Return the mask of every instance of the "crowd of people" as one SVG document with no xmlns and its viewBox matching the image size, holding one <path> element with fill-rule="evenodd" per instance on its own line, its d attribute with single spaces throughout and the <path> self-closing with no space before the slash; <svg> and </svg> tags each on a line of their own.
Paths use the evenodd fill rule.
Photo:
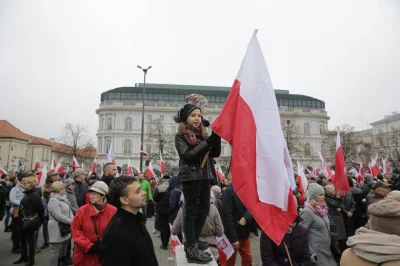
<svg viewBox="0 0 400 266">
<path fill-rule="evenodd" d="M 179 157 L 179 173 L 148 178 L 141 172 L 132 177 L 118 171 L 117 166 L 111 162 L 104 165 L 101 177 L 78 168 L 69 173 L 49 172 L 43 187 L 38 186 L 39 178 L 36 172 L 26 172 L 10 173 L 1 177 L 0 186 L 0 219 L 4 217 L 5 233 L 10 232 L 12 241 L 11 252 L 21 255 L 13 264 L 35 265 L 35 254 L 46 248 L 52 249 L 47 264 L 51 266 L 64 265 L 135 265 L 158 266 L 153 242 L 146 225 L 148 219 L 155 219 L 152 233 L 160 235 L 160 248 L 166 250 L 171 249 L 170 236 L 175 234 L 184 245 L 184 252 L 189 263 L 206 264 L 214 260 L 220 265 L 229 266 L 235 265 L 239 253 L 242 266 L 253 265 L 250 234 L 258 235 L 258 225 L 236 193 L 229 176 L 223 180 L 217 178 L 214 164 L 221 151 L 221 139 L 216 133 L 207 134 L 208 122 L 205 117 L 207 102 L 202 95 L 191 95 L 174 119 L 180 125 L 174 140 Z M 380 265 L 388 266 L 400 264 L 400 183 L 400 171 L 394 168 L 393 172 L 375 176 L 365 174 L 362 181 L 348 172 L 349 191 L 341 196 L 331 181 L 323 175 L 307 176 L 308 184 L 305 201 L 299 190 L 293 191 L 293 197 L 297 199 L 298 217 L 289 228 L 281 243 L 277 245 L 263 231 L 260 237 L 260 252 L 263 265 L 317 266 Z M 234 249 L 234 253 L 226 260 L 221 259 L 217 239 L 225 235 Z M 37 243 L 42 232 L 44 243 Z M 297 185 L 300 180 L 295 176 Z"/>
</svg>

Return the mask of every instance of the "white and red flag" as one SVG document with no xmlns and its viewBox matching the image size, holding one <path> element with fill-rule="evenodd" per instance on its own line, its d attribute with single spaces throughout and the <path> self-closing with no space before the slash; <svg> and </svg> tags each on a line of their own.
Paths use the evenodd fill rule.
<svg viewBox="0 0 400 266">
<path fill-rule="evenodd" d="M 297 174 L 298 182 L 299 194 L 300 192 L 299 203 L 300 205 L 304 206 L 305 201 L 306 197 L 306 193 L 308 186 L 308 181 L 304 173 L 303 167 L 300 164 L 298 160 L 297 163 L 297 167 L 298 171 Z"/>
<path fill-rule="evenodd" d="M 336 146 L 335 163 L 335 174 L 332 179 L 332 182 L 335 187 L 338 191 L 340 195 L 344 195 L 346 192 L 350 191 L 350 189 L 347 177 L 345 170 L 345 163 L 343 151 L 341 144 L 340 137 L 340 133 L 338 129 L 337 134 Z"/>
<path fill-rule="evenodd" d="M 384 159 L 382 157 L 382 170 L 383 174 L 387 173 L 391 173 L 392 171 L 390 167 L 389 166 L 389 162 L 388 158 Z"/>
<path fill-rule="evenodd" d="M 129 176 L 132 176 L 133 171 L 133 167 L 132 166 L 129 157 L 128 160 L 128 165 L 126 174 Z"/>
<path fill-rule="evenodd" d="M 40 163 L 38 159 L 39 158 L 36 158 L 34 170 L 37 171 L 39 170 L 41 166 L 40 167 Z"/>
<path fill-rule="evenodd" d="M 231 170 L 233 187 L 239 197 L 262 229 L 275 243 L 279 245 L 290 226 L 297 217 L 297 209 L 289 178 L 294 179 L 293 169 L 289 177 L 286 146 L 282 130 L 276 97 L 264 58 L 255 32 L 248 47 L 240 69 L 222 111 L 211 127 L 213 131 L 230 143 L 232 147 L 232 157 Z"/>
<path fill-rule="evenodd" d="M 146 174 L 146 178 L 156 177 L 155 176 L 155 174 L 153 169 L 152 162 L 149 162 L 149 166 L 147 168 Z"/>
<path fill-rule="evenodd" d="M 380 174 L 380 170 L 378 165 L 377 163 L 377 159 L 378 155 L 376 155 L 375 159 L 371 157 L 371 161 L 369 167 L 371 170 L 371 174 L 374 178 L 375 177 L 379 174 Z"/>
<path fill-rule="evenodd" d="M 111 163 L 116 164 L 114 156 L 112 149 L 112 144 L 111 142 L 109 149 L 108 148 L 107 159 L 107 163 Z"/>
<path fill-rule="evenodd" d="M 55 169 L 57 165 L 57 163 L 54 157 L 54 154 L 52 157 L 52 160 L 50 164 L 50 172 L 55 170 Z"/>
<path fill-rule="evenodd" d="M 362 161 L 360 161 L 359 171 L 358 172 L 359 174 L 357 178 L 357 182 L 360 184 L 362 184 L 364 179 L 363 179 L 365 171 L 362 165 Z"/>
<path fill-rule="evenodd" d="M 46 164 L 42 167 L 41 171 L 38 176 L 39 187 L 43 187 L 45 185 L 47 177 L 47 164 Z"/>
<path fill-rule="evenodd" d="M 219 255 L 219 261 L 222 265 L 227 262 L 227 261 L 234 253 L 234 249 L 225 234 L 221 237 L 216 237 L 217 241 L 217 247 Z"/>
<path fill-rule="evenodd" d="M 331 171 L 329 167 L 326 163 L 324 159 L 321 154 L 320 152 L 319 154 L 321 161 L 321 165 L 322 163 L 321 171 L 319 172 L 323 173 L 326 178 L 331 179 L 332 179 L 333 176 Z"/>
<path fill-rule="evenodd" d="M 80 168 L 80 166 L 76 158 L 74 157 L 76 156 L 73 156 L 72 165 L 72 167 L 76 169 L 76 168 Z"/>
<path fill-rule="evenodd" d="M 94 160 L 92 164 L 92 168 L 91 169 L 92 173 L 96 173 L 97 171 L 97 159 L 96 161 L 97 157 L 96 159 L 97 155 L 94 159 Z"/>
<path fill-rule="evenodd" d="M 144 151 L 140 151 L 139 155 L 140 153 L 140 156 L 143 156 L 148 157 L 148 153 Z"/>
<path fill-rule="evenodd" d="M 0 166 L 0 176 L 3 175 L 7 175 L 8 173 L 4 168 Z"/>
<path fill-rule="evenodd" d="M 60 174 L 64 173 L 65 169 L 60 162 L 58 162 L 54 170 L 55 171 L 59 173 Z"/>
<path fill-rule="evenodd" d="M 161 176 L 164 176 L 165 174 L 165 163 L 163 159 L 161 151 L 160 152 L 160 168 Z"/>
<path fill-rule="evenodd" d="M 222 182 L 223 180 L 224 182 L 225 177 L 219 164 L 218 166 L 216 165 L 215 164 L 215 169 L 218 180 Z"/>
</svg>

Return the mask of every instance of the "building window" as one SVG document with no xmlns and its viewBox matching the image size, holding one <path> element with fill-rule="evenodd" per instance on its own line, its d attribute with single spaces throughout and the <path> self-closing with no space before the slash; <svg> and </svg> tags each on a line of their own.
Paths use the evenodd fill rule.
<svg viewBox="0 0 400 266">
<path fill-rule="evenodd" d="M 310 135 L 310 124 L 309 123 L 305 123 L 304 126 L 304 135 Z"/>
<path fill-rule="evenodd" d="M 324 128 L 324 124 L 321 123 L 320 126 L 320 133 L 321 135 L 325 133 Z"/>
<path fill-rule="evenodd" d="M 102 129 L 104 129 L 104 125 L 105 119 L 103 118 L 100 119 L 100 124 L 99 128 Z"/>
<path fill-rule="evenodd" d="M 164 133 L 164 126 L 159 126 L 159 133 L 162 134 Z"/>
<path fill-rule="evenodd" d="M 131 140 L 127 139 L 124 142 L 124 154 L 128 154 L 132 153 L 132 144 Z"/>
<path fill-rule="evenodd" d="M 304 148 L 305 154 L 305 156 L 311 156 L 311 145 L 308 143 L 306 143 Z"/>
<path fill-rule="evenodd" d="M 171 126 L 171 134 L 175 134 L 176 132 L 176 127 L 175 126 Z"/>
<path fill-rule="evenodd" d="M 111 145 L 111 139 L 107 139 L 106 142 L 106 152 L 107 154 L 109 150 Z"/>
<path fill-rule="evenodd" d="M 149 156 L 151 152 L 151 144 L 146 144 L 146 151 Z"/>
<path fill-rule="evenodd" d="M 153 126 L 149 125 L 147 127 L 147 132 L 149 135 L 152 131 L 152 127 Z"/>
<path fill-rule="evenodd" d="M 125 119 L 125 130 L 132 130 L 132 118 L 128 117 Z"/>
<path fill-rule="evenodd" d="M 111 130 L 112 128 L 112 118 L 108 117 L 110 118 L 107 118 L 107 130 Z"/>
<path fill-rule="evenodd" d="M 147 115 L 147 121 L 151 122 L 152 120 L 152 115 Z"/>
<path fill-rule="evenodd" d="M 46 150 L 42 149 L 42 156 L 41 160 L 44 161 L 45 155 L 45 151 Z"/>
<path fill-rule="evenodd" d="M 326 149 L 327 151 L 326 147 L 326 143 L 327 142 L 323 141 L 321 143 L 321 154 L 325 159 L 326 155 Z"/>
<path fill-rule="evenodd" d="M 101 153 L 102 153 L 103 149 L 103 138 L 100 137 L 98 143 L 98 152 Z"/>
<path fill-rule="evenodd" d="M 163 121 L 164 119 L 164 115 L 160 115 L 160 121 Z"/>
</svg>

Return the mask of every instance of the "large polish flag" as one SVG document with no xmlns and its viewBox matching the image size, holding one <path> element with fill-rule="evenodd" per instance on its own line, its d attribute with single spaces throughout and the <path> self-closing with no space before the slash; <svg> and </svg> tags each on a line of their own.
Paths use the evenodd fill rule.
<svg viewBox="0 0 400 266">
<path fill-rule="evenodd" d="M 332 179 L 332 182 L 335 187 L 338 191 L 340 195 L 344 195 L 346 192 L 350 191 L 350 189 L 347 177 L 345 170 L 345 163 L 343 151 L 341 144 L 340 137 L 340 133 L 338 129 L 337 134 L 336 146 L 335 161 L 335 174 Z"/>
<path fill-rule="evenodd" d="M 222 111 L 211 127 L 214 131 L 232 145 L 232 157 L 231 170 L 233 186 L 238 196 L 262 229 L 276 244 L 280 244 L 290 225 L 297 218 L 297 209 L 289 179 L 294 178 L 293 170 L 289 174 L 286 147 L 281 126 L 279 112 L 275 94 L 265 61 L 255 31 L 248 47 L 238 74 Z"/>
<path fill-rule="evenodd" d="M 72 167 L 76 168 L 80 168 L 80 166 L 76 158 L 74 157 L 76 156 L 73 156 L 72 165 Z"/>
</svg>

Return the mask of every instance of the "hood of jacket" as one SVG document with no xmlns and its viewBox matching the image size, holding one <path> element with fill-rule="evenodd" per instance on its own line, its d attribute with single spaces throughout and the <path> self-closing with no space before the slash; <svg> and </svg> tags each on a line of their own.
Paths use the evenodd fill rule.
<svg viewBox="0 0 400 266">
<path fill-rule="evenodd" d="M 173 189 L 181 187 L 180 186 L 179 180 L 178 176 L 174 176 L 169 179 L 169 181 L 168 192 L 170 193 Z"/>
<path fill-rule="evenodd" d="M 26 191 L 25 190 L 22 184 L 23 183 L 18 182 L 16 186 L 14 186 L 22 192 Z"/>
<path fill-rule="evenodd" d="M 348 238 L 347 244 L 353 251 L 357 256 L 369 261 L 376 263 L 381 263 L 396 260 L 400 260 L 400 236 L 385 234 L 362 227 L 356 231 L 356 235 Z"/>
</svg>

